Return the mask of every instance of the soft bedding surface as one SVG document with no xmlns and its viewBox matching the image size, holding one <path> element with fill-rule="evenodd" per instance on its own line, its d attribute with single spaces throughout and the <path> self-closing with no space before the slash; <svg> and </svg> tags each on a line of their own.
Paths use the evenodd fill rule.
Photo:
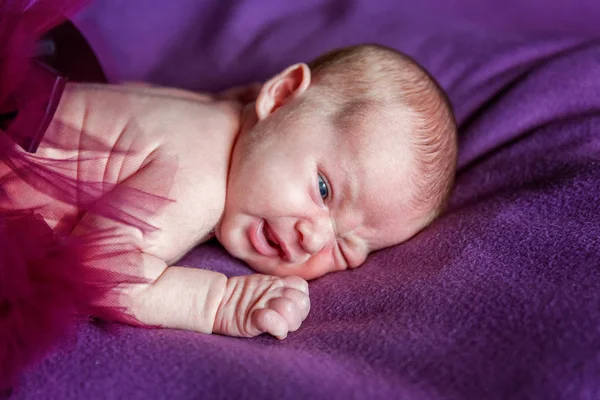
<svg viewBox="0 0 600 400">
<path fill-rule="evenodd" d="M 45 362 L 29 371 L 13 398 L 68 399 L 168 398 L 173 399 L 359 399 L 600 399 L 600 43 L 597 39 L 600 4 L 596 1 L 512 1 L 494 2 L 423 0 L 417 2 L 317 0 L 298 2 L 243 0 L 234 1 L 198 0 L 149 1 L 143 0 L 106 0 L 89 7 L 75 21 L 95 49 L 110 81 L 143 80 L 195 89 L 213 90 L 266 77 L 289 63 L 309 59 L 330 48 L 360 42 L 378 42 L 403 50 L 425 65 L 448 91 L 461 127 L 458 181 L 447 214 L 407 244 L 375 253 L 360 269 L 327 276 L 311 283 L 312 312 L 301 329 L 282 342 L 267 336 L 241 339 L 169 330 L 139 329 L 114 325 L 81 324 L 75 345 L 58 348 Z M 236 275 L 250 272 L 213 242 L 192 251 L 183 263 Z"/>
</svg>

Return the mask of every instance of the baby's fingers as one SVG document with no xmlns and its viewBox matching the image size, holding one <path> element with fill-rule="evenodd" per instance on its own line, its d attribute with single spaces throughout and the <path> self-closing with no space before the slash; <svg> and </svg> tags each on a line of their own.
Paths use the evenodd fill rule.
<svg viewBox="0 0 600 400">
<path fill-rule="evenodd" d="M 305 320 L 309 313 L 310 309 L 310 301 L 309 296 L 305 293 L 299 290 L 291 288 L 285 288 L 283 291 L 283 297 L 287 298 L 294 302 L 300 312 L 301 316 L 301 320 Z"/>
<path fill-rule="evenodd" d="M 300 291 L 306 293 L 304 294 L 309 295 L 309 290 L 307 281 L 299 277 L 295 276 L 285 276 L 281 278 L 287 288 L 292 288 Z"/>
<path fill-rule="evenodd" d="M 302 315 L 301 311 L 298 306 L 295 302 L 289 299 L 284 297 L 271 299 L 268 303 L 268 308 L 269 308 L 275 311 L 284 318 L 287 323 L 288 329 L 291 332 L 298 330 L 302 322 Z"/>
<path fill-rule="evenodd" d="M 265 332 L 279 339 L 285 339 L 289 330 L 287 321 L 277 312 L 269 308 L 264 308 L 255 311 L 252 316 L 252 323 L 261 333 Z"/>
</svg>

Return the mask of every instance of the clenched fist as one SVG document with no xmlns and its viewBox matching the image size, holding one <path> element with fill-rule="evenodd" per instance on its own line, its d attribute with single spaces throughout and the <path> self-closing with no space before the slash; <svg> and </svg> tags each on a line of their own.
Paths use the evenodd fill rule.
<svg viewBox="0 0 600 400">
<path fill-rule="evenodd" d="M 286 338 L 288 333 L 297 330 L 309 313 L 310 305 L 307 281 L 295 276 L 279 277 L 255 274 L 244 276 L 232 277 L 228 279 L 224 295 L 217 312 L 212 332 L 230 336 L 251 337 L 264 333 L 268 333 L 280 339 Z"/>
</svg>

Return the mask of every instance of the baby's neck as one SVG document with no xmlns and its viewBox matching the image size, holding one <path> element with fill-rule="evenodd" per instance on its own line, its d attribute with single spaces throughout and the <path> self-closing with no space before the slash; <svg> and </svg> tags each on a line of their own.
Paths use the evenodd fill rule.
<svg viewBox="0 0 600 400">
<path fill-rule="evenodd" d="M 238 101 L 225 100 L 221 101 L 214 101 L 210 105 L 214 110 L 213 117 L 216 122 L 213 126 L 216 134 L 211 141 L 211 147 L 214 153 L 206 156 L 215 160 L 212 168 L 213 172 L 217 172 L 214 176 L 218 179 L 223 179 L 222 188 L 224 194 L 218 211 L 216 210 L 212 219 L 213 223 L 210 231 L 207 236 L 203 241 L 213 239 L 215 227 L 220 223 L 224 210 L 225 205 L 227 184 L 232 158 L 232 154 L 237 140 L 246 118 L 245 106 Z M 224 174 L 218 172 L 223 170 Z"/>
<path fill-rule="evenodd" d="M 227 161 L 227 175 L 225 185 L 227 182 L 232 160 L 232 156 L 237 140 L 242 132 L 247 130 L 256 124 L 257 120 L 254 103 L 248 104 L 243 104 L 237 101 L 222 101 L 215 104 L 230 120 L 235 129 L 226 130 L 229 141 L 229 149 Z M 220 211 L 219 216 L 206 239 L 207 240 L 215 238 L 215 232 L 223 217 L 225 203 L 223 203 L 223 207 Z M 226 190 L 225 192 L 225 200 L 226 198 Z"/>
<path fill-rule="evenodd" d="M 241 128 L 243 121 L 243 113 L 244 107 L 241 103 L 234 101 L 216 101 L 214 104 L 215 112 L 221 116 L 223 126 L 222 131 L 228 139 L 232 150 Z"/>
</svg>

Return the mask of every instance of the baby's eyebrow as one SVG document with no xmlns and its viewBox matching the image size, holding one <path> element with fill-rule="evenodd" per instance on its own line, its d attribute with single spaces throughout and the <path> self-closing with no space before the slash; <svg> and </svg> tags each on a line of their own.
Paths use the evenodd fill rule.
<svg viewBox="0 0 600 400">
<path fill-rule="evenodd" d="M 341 154 L 338 153 L 336 171 L 335 177 L 340 189 L 340 195 L 338 201 L 354 204 L 357 200 L 359 189 L 357 179 L 357 154 L 358 149 L 361 145 L 360 140 L 357 141 L 355 135 L 348 131 L 340 131 L 336 141 L 335 146 Z M 357 129 L 355 127 L 351 129 Z"/>
<path fill-rule="evenodd" d="M 349 171 L 344 171 L 342 180 L 341 189 L 342 193 L 341 199 L 344 203 L 355 204 L 358 196 L 358 185 L 355 179 L 352 178 L 352 173 Z"/>
<path fill-rule="evenodd" d="M 355 213 L 361 208 L 356 205 L 358 198 L 358 193 L 359 189 L 356 180 L 351 178 L 352 174 L 349 170 L 339 169 L 337 171 L 338 195 L 336 195 L 333 204 L 333 209 L 332 222 L 335 235 L 338 239 L 345 240 L 348 229 L 355 229 L 348 226 L 348 222 L 356 219 Z M 343 254 L 347 262 L 346 254 Z"/>
</svg>

